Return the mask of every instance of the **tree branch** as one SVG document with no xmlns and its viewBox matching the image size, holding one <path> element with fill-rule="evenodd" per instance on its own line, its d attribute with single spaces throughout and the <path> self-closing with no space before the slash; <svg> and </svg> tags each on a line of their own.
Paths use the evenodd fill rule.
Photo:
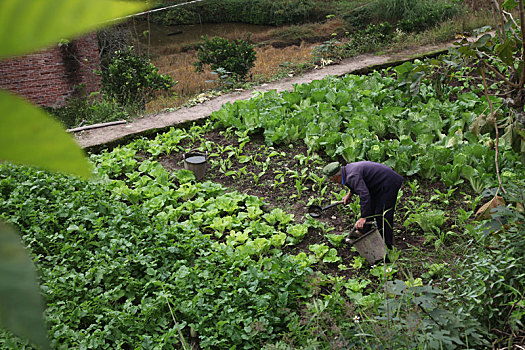
<svg viewBox="0 0 525 350">
<path fill-rule="evenodd" d="M 497 77 L 505 82 L 505 84 L 509 85 L 513 88 L 516 89 L 520 89 L 519 84 L 517 84 L 511 81 L 504 76 L 504 75 L 491 65 L 489 64 L 484 60 L 482 61 L 486 68 L 493 72 Z"/>
<path fill-rule="evenodd" d="M 523 40 L 523 36 L 525 32 L 524 13 L 524 9 L 523 0 L 519 0 L 519 12 L 521 28 L 522 54 L 522 63 L 525 62 L 525 41 Z M 519 89 L 522 89 L 525 83 L 525 69 L 523 69 L 521 73 L 521 74 L 519 82 Z"/>
<path fill-rule="evenodd" d="M 503 186 L 500 174 L 498 157 L 499 149 L 499 131 L 497 121 L 495 114 L 494 108 L 491 101 L 489 97 L 487 84 L 484 70 L 481 66 L 481 72 L 483 81 L 485 96 L 486 97 L 491 111 L 491 115 L 493 116 L 496 135 L 495 150 L 495 163 L 497 176 L 499 184 L 499 189 L 500 187 L 505 194 L 506 192 Z"/>
</svg>

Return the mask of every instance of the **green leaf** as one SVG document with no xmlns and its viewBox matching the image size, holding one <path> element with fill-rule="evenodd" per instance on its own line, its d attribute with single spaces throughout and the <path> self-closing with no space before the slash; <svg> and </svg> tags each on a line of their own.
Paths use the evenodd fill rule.
<svg viewBox="0 0 525 350">
<path fill-rule="evenodd" d="M 489 41 L 492 37 L 490 34 L 484 34 L 474 43 L 474 47 L 479 48 L 485 46 Z"/>
<path fill-rule="evenodd" d="M 10 227 L 0 222 L 0 326 L 4 327 L 19 336 L 27 339 L 31 342 L 45 348 L 49 348 L 43 314 L 44 310 L 37 282 L 35 269 L 26 251 L 20 242 L 17 233 Z"/>
<path fill-rule="evenodd" d="M 510 40 L 506 40 L 503 44 L 497 46 L 496 51 L 499 58 L 508 66 L 513 66 L 514 64 L 513 49 L 513 44 Z"/>
<path fill-rule="evenodd" d="M 0 5 L 0 57 L 20 55 L 38 49 L 44 48 L 64 38 L 68 38 L 91 31 L 106 24 L 110 20 L 139 11 L 145 8 L 145 3 L 102 0 L 23 0 L 1 0 Z"/>
<path fill-rule="evenodd" d="M 0 117 L 0 159 L 14 163 L 32 165 L 49 170 L 63 172 L 88 178 L 91 173 L 90 163 L 86 159 L 82 150 L 70 135 L 63 131 L 62 126 L 41 110 L 20 98 L 0 90 L 0 109 L 3 113 Z"/>
<path fill-rule="evenodd" d="M 504 10 L 509 11 L 513 10 L 517 5 L 518 7 L 518 1 L 514 0 L 506 0 L 503 4 L 502 6 Z"/>
</svg>

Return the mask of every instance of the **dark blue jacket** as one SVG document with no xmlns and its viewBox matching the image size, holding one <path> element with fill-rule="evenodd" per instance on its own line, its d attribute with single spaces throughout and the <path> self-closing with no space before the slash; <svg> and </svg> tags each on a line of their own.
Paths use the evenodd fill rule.
<svg viewBox="0 0 525 350">
<path fill-rule="evenodd" d="M 374 215 L 373 199 L 385 194 L 394 192 L 396 195 L 404 180 L 403 177 L 386 165 L 368 161 L 361 161 L 348 164 L 342 168 L 343 183 L 350 188 L 351 192 L 356 194 L 360 197 L 361 217 L 369 217 Z"/>
</svg>

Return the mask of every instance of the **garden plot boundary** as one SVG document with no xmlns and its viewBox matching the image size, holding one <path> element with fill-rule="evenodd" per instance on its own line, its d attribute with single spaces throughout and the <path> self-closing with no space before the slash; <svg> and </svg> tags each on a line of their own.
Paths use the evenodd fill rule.
<svg viewBox="0 0 525 350">
<path fill-rule="evenodd" d="M 172 112 L 144 116 L 126 124 L 112 125 L 106 127 L 80 131 L 73 133 L 78 144 L 88 152 L 96 152 L 101 149 L 108 148 L 128 142 L 136 137 L 145 136 L 168 130 L 170 127 L 198 121 L 208 118 L 211 113 L 218 110 L 226 103 L 232 103 L 238 100 L 245 100 L 251 98 L 254 93 L 275 90 L 279 91 L 291 90 L 295 84 L 309 83 L 314 80 L 320 80 L 329 75 L 340 77 L 349 74 L 364 74 L 370 71 L 400 64 L 407 61 L 437 56 L 447 52 L 450 47 L 454 46 L 454 41 L 446 43 L 424 46 L 390 54 L 377 55 L 367 54 L 345 59 L 337 64 L 327 66 L 319 69 L 315 69 L 300 76 L 287 78 L 274 82 L 262 84 L 251 90 L 237 91 L 222 95 L 191 107 L 184 107 Z"/>
</svg>

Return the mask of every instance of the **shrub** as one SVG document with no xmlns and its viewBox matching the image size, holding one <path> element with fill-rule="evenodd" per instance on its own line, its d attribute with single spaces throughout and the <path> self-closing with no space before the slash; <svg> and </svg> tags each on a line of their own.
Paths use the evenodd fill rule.
<svg viewBox="0 0 525 350">
<path fill-rule="evenodd" d="M 422 31 L 434 26 L 445 20 L 453 17 L 458 14 L 458 8 L 450 4 L 442 2 L 428 2 L 424 3 L 419 3 L 417 7 L 408 18 L 401 19 L 398 23 L 398 27 L 402 30 L 407 32 L 416 31 Z"/>
<path fill-rule="evenodd" d="M 455 280 L 455 289 L 460 297 L 458 304 L 463 306 L 464 312 L 479 320 L 492 334 L 511 334 L 518 338 L 524 336 L 525 306 L 524 298 L 525 290 L 523 281 L 525 277 L 525 257 L 523 253 L 525 249 L 525 215 L 521 206 L 525 199 L 523 189 L 525 185 L 524 181 L 519 181 L 514 184 L 506 185 L 507 194 L 504 199 L 511 204 L 506 207 L 499 207 L 493 215 L 493 221 L 479 227 L 475 233 L 478 244 L 473 244 L 469 253 L 462 261 L 462 270 Z M 512 348 L 512 337 L 508 336 L 503 341 L 507 347 Z M 490 227 L 500 227 L 496 232 Z"/>
<path fill-rule="evenodd" d="M 210 0 L 205 2 L 192 4 L 173 8 L 167 11 L 162 11 L 152 14 L 152 21 L 164 24 L 184 24 L 237 22 L 264 25 L 300 24 L 312 20 L 317 20 L 323 17 L 320 13 L 323 9 L 312 0 Z"/>
<path fill-rule="evenodd" d="M 316 62 L 324 60 L 337 60 L 342 59 L 344 55 L 343 50 L 344 52 L 344 45 L 339 41 L 335 39 L 331 39 L 313 48 L 313 57 Z"/>
<path fill-rule="evenodd" d="M 378 20 L 383 21 L 388 21 L 392 23 L 396 23 L 400 29 L 407 32 L 416 31 L 422 31 L 431 27 L 447 19 L 451 18 L 460 13 L 460 7 L 452 2 L 441 0 L 432 1 L 420 0 L 378 0 L 373 11 L 376 15 Z"/>
<path fill-rule="evenodd" d="M 48 108 L 47 110 L 59 121 L 63 124 L 65 128 L 71 128 L 83 125 L 89 125 L 106 122 L 127 119 L 129 116 L 128 112 L 117 104 L 114 100 L 104 98 L 90 102 L 87 98 L 77 97 L 69 99 L 66 106 L 57 108 Z"/>
<path fill-rule="evenodd" d="M 156 92 L 161 91 L 168 92 L 176 83 L 171 76 L 160 74 L 158 68 L 153 65 L 147 58 L 134 54 L 132 46 L 129 49 L 117 51 L 106 68 L 100 71 L 102 87 L 102 93 L 111 99 L 115 99 L 118 104 L 122 106 L 134 106 L 141 110 L 144 108 L 146 102 L 150 101 Z"/>
<path fill-rule="evenodd" d="M 256 57 L 254 45 L 249 42 L 249 35 L 246 41 L 241 39 L 232 41 L 219 37 L 214 37 L 209 40 L 207 36 L 203 38 L 204 42 L 200 46 L 198 52 L 198 61 L 194 63 L 197 72 L 202 72 L 205 65 L 210 65 L 211 69 L 215 71 L 222 69 L 235 75 L 236 80 L 243 80 L 248 74 L 254 65 Z"/>
<path fill-rule="evenodd" d="M 362 323 L 358 323 L 348 334 L 349 339 L 355 338 L 351 348 L 382 349 L 386 348 L 401 349 L 453 349 L 464 348 L 459 345 L 468 344 L 470 348 L 486 348 L 487 344 L 482 330 L 477 322 L 460 313 L 456 313 L 447 308 L 446 297 L 442 290 L 428 285 L 415 285 L 399 280 L 386 282 L 386 288 L 389 298 L 383 301 L 379 311 L 383 316 L 374 318 L 365 317 Z M 366 339 L 361 334 L 367 334 Z"/>
<path fill-rule="evenodd" d="M 373 18 L 373 14 L 374 10 L 371 5 L 365 5 L 356 8 L 348 12 L 347 14 L 343 15 L 343 17 L 348 27 L 357 29 L 361 29 L 365 28 L 367 24 L 371 22 Z"/>
<path fill-rule="evenodd" d="M 345 51 L 347 52 L 346 56 L 351 56 L 363 53 L 367 53 L 377 49 L 393 37 L 392 30 L 392 26 L 387 22 L 386 22 L 375 25 L 369 25 L 365 30 L 361 30 L 354 34 L 351 42 L 346 46 Z"/>
<path fill-rule="evenodd" d="M 275 25 L 292 24 L 302 23 L 306 22 L 309 18 L 311 13 L 316 5 L 310 0 L 281 0 L 279 1 L 270 1 L 271 4 L 269 8 L 272 19 L 269 24 Z"/>
</svg>

